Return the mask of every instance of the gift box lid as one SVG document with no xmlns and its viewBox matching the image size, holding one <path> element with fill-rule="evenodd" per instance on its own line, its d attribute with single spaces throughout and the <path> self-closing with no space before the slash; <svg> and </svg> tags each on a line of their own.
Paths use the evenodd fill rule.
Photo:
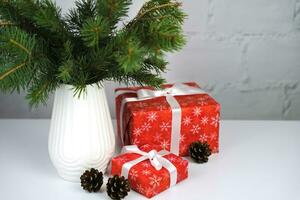
<svg viewBox="0 0 300 200">
<path fill-rule="evenodd" d="M 126 107 L 127 111 L 133 114 L 139 112 L 167 111 L 171 113 L 171 108 L 167 101 L 165 96 L 161 96 L 150 99 L 135 101 L 126 103 Z M 198 106 L 219 106 L 218 102 L 208 94 L 202 94 L 184 95 L 176 95 L 174 96 L 180 105 L 181 109 L 193 107 Z M 127 88 L 118 88 L 115 90 L 116 94 L 116 97 L 121 99 L 128 98 L 137 97 L 137 91 L 141 89 L 147 89 L 156 90 L 152 87 L 129 87 Z M 198 84 L 194 82 L 188 82 L 183 84 L 193 87 L 200 88 Z M 161 86 L 163 88 L 170 88 L 175 84 L 166 84 Z M 120 101 L 118 98 L 116 101 Z"/>
</svg>

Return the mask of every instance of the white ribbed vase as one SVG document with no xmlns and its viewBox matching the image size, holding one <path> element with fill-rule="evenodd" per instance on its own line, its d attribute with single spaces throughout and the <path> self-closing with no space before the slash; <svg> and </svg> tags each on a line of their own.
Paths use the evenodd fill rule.
<svg viewBox="0 0 300 200">
<path fill-rule="evenodd" d="M 52 162 L 60 176 L 66 180 L 74 182 L 80 182 L 80 176 L 86 169 L 95 168 L 104 172 L 114 152 L 115 146 L 115 138 L 110 114 L 105 93 L 104 88 L 100 88 L 96 85 L 88 85 L 86 93 L 79 98 L 75 96 L 71 85 L 63 85 L 56 90 L 52 115 L 49 138 L 49 154 Z"/>
</svg>

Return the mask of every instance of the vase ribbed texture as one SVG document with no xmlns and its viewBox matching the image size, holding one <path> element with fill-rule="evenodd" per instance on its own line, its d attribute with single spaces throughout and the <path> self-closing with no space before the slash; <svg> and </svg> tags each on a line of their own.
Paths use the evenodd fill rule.
<svg viewBox="0 0 300 200">
<path fill-rule="evenodd" d="M 86 169 L 95 168 L 105 173 L 105 171 L 110 160 L 114 152 L 115 146 L 115 138 L 110 114 L 104 89 L 94 85 L 87 86 L 87 91 L 79 98 L 75 96 L 71 86 L 67 85 L 62 85 L 57 91 L 56 89 L 49 137 L 49 153 L 52 162 L 61 177 L 69 181 L 76 182 L 80 182 L 80 176 Z"/>
</svg>

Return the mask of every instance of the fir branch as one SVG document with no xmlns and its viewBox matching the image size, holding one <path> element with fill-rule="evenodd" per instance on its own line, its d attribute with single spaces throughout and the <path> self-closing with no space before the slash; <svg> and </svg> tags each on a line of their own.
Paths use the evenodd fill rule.
<svg viewBox="0 0 300 200">
<path fill-rule="evenodd" d="M 93 19 L 97 16 L 96 13 L 96 4 L 94 0 L 84 0 L 80 1 L 76 0 L 75 3 L 76 8 L 71 9 L 69 13 L 68 13 L 66 17 L 66 21 L 69 27 L 69 30 L 77 35 L 79 35 L 80 30 L 83 26 L 87 19 Z"/>
<path fill-rule="evenodd" d="M 36 22 L 38 26 L 46 29 L 51 32 L 58 33 L 56 32 L 60 32 L 61 36 L 65 36 L 66 32 L 64 28 L 65 25 L 62 19 L 61 18 L 61 9 L 57 7 L 55 3 L 54 3 L 50 0 L 45 0 L 41 2 L 40 10 L 39 8 L 35 14 L 34 12 L 34 18 L 35 24 Z"/>
<path fill-rule="evenodd" d="M 118 24 L 127 15 L 129 7 L 133 0 L 76 0 L 75 7 L 66 16 L 62 16 L 61 9 L 50 0 L 0 0 L 0 90 L 5 92 L 26 89 L 28 93 L 27 98 L 32 106 L 47 100 L 49 95 L 62 84 L 69 84 L 74 86 L 74 95 L 83 95 L 87 85 L 102 82 L 106 80 L 112 80 L 128 84 L 138 84 L 158 87 L 165 80 L 160 76 L 166 69 L 167 63 L 164 57 L 164 53 L 180 50 L 185 42 L 182 31 L 182 26 L 185 15 L 181 8 L 181 3 L 170 0 L 148 0 L 142 7 L 136 17 L 121 29 L 117 29 Z"/>
<path fill-rule="evenodd" d="M 179 7 L 183 4 L 182 3 L 176 2 L 174 3 L 169 3 L 156 6 L 149 9 L 145 11 L 138 14 L 135 20 L 136 21 L 137 21 L 147 14 L 147 13 L 152 12 L 152 11 L 161 9 L 167 7 Z"/>
<path fill-rule="evenodd" d="M 21 68 L 25 66 L 26 64 L 26 62 L 24 62 L 22 63 L 17 65 L 13 67 L 7 71 L 1 74 L 0 75 L 0 81 L 5 78 L 12 73 Z"/>
<path fill-rule="evenodd" d="M 126 28 L 132 27 L 135 23 L 142 19 L 145 15 L 156 10 L 158 10 L 169 7 L 178 7 L 182 6 L 182 3 L 176 2 L 170 2 L 172 3 L 167 3 L 159 5 L 157 5 L 148 9 L 147 8 L 144 12 L 144 7 L 142 7 L 140 11 L 139 11 L 137 15 L 131 22 L 126 25 Z M 145 7 L 147 5 L 146 3 Z M 149 19 L 151 19 L 150 17 Z"/>
<path fill-rule="evenodd" d="M 141 66 L 144 59 L 145 54 L 146 56 L 146 51 L 142 46 L 138 38 L 132 36 L 128 38 L 129 37 L 125 34 L 120 36 L 119 41 L 123 41 L 118 44 L 120 46 L 118 51 L 117 51 L 115 56 L 117 61 L 125 73 L 137 71 Z M 125 36 L 126 40 L 124 38 Z"/>
<path fill-rule="evenodd" d="M 26 48 L 26 47 L 15 40 L 13 39 L 9 39 L 10 44 L 11 43 L 22 50 L 25 51 L 28 55 L 29 57 L 31 55 L 31 51 L 30 53 L 29 49 Z"/>
<path fill-rule="evenodd" d="M 96 6 L 98 14 L 98 15 L 103 17 L 109 22 L 111 30 L 117 29 L 116 28 L 116 26 L 119 21 L 124 17 L 127 16 L 127 13 L 129 9 L 129 7 L 132 3 L 132 0 L 97 0 Z"/>
<path fill-rule="evenodd" d="M 98 45 L 100 40 L 101 39 L 107 37 L 108 37 L 109 33 L 110 33 L 109 26 L 108 22 L 100 17 L 98 17 L 95 19 L 91 18 L 87 20 L 86 21 L 80 31 L 82 38 L 88 47 L 93 47 Z"/>
<path fill-rule="evenodd" d="M 29 104 L 31 107 L 36 106 L 40 103 L 41 103 L 45 104 L 49 96 L 58 86 L 58 84 L 56 80 L 51 77 L 46 73 L 47 74 L 40 74 L 38 75 L 40 76 L 33 80 L 33 83 L 29 86 L 27 96 L 26 94 L 26 99 L 30 100 L 29 101 Z"/>
<path fill-rule="evenodd" d="M 6 77 L 12 73 L 13 73 L 17 70 L 25 66 L 26 66 L 26 65 L 30 59 L 31 54 L 30 50 L 23 45 L 19 42 L 18 42 L 15 40 L 11 38 L 9 39 L 9 43 L 10 43 L 20 49 L 27 53 L 28 57 L 26 61 L 20 64 L 18 64 L 5 72 L 1 74 L 0 75 L 0 80 L 4 79 Z"/>
</svg>

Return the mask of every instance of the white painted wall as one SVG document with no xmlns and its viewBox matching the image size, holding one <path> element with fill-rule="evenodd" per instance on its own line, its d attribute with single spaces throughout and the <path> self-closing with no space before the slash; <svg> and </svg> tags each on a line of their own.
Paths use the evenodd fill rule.
<svg viewBox="0 0 300 200">
<path fill-rule="evenodd" d="M 169 69 L 165 76 L 169 82 L 188 81 L 196 81 L 210 91 L 213 95 L 223 106 L 223 118 L 230 119 L 300 119 L 300 7 L 300 0 L 188 0 L 183 0 L 184 7 L 189 16 L 184 27 L 188 38 L 188 45 L 179 53 L 167 56 L 170 62 Z M 29 117 L 49 117 L 51 112 L 52 100 L 51 98 L 47 106 L 30 112 L 22 95 L 12 95 L 0 95 L 0 117 L 12 117 L 16 118 Z M 107 83 L 106 87 L 112 115 L 114 116 L 114 102 L 113 89 L 118 86 L 113 83 Z M 134 4 L 129 16 L 134 16 L 143 1 L 139 0 L 133 0 Z M 73 0 L 57 0 L 57 3 L 66 9 L 73 5 Z"/>
</svg>

